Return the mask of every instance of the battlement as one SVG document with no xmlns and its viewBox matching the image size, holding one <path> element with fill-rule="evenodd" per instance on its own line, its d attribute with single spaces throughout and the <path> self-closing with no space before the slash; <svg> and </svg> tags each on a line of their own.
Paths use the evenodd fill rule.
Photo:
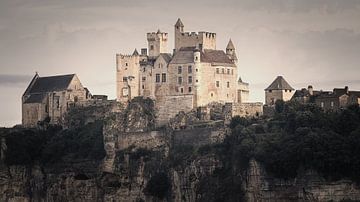
<svg viewBox="0 0 360 202">
<path fill-rule="evenodd" d="M 216 33 L 209 32 L 205 32 L 201 31 L 202 32 L 184 32 L 183 31 L 182 36 L 193 37 L 198 37 L 200 36 L 206 38 L 216 38 Z"/>
<path fill-rule="evenodd" d="M 138 55 L 130 54 L 116 54 L 116 57 L 122 59 L 129 58 L 138 57 Z"/>
<path fill-rule="evenodd" d="M 160 31 L 156 32 L 151 32 L 147 33 L 147 37 L 148 41 L 150 39 L 156 40 L 154 39 L 163 39 L 163 40 L 168 38 L 168 33 L 163 32 L 159 32 Z"/>
</svg>

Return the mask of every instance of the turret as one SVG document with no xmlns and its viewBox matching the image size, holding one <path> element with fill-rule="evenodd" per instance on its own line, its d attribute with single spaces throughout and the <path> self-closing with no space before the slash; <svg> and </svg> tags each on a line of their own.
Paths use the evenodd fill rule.
<svg viewBox="0 0 360 202">
<path fill-rule="evenodd" d="M 235 46 L 233 44 L 232 40 L 230 39 L 226 48 L 226 53 L 231 60 L 235 63 L 237 63 L 237 58 L 235 50 Z"/>
<path fill-rule="evenodd" d="M 184 26 L 180 18 L 179 17 L 175 25 L 175 32 L 177 32 L 177 31 L 181 33 L 184 32 Z"/>
</svg>

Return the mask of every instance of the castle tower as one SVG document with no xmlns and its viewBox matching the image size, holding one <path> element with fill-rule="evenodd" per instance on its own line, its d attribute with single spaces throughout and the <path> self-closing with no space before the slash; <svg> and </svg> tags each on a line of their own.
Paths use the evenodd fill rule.
<svg viewBox="0 0 360 202">
<path fill-rule="evenodd" d="M 237 63 L 237 58 L 235 50 L 235 47 L 231 39 L 230 39 L 226 48 L 226 53 L 231 60 L 235 63 Z"/>
<path fill-rule="evenodd" d="M 149 57 L 156 57 L 160 55 L 160 53 L 167 53 L 167 49 L 168 33 L 162 32 L 159 29 L 157 32 L 147 33 L 148 47 L 149 53 Z"/>
<path fill-rule="evenodd" d="M 127 55 L 117 54 L 116 57 L 116 70 L 117 90 L 117 100 L 121 102 L 125 102 L 130 100 L 135 97 L 140 95 L 139 83 L 140 73 L 139 68 L 140 70 L 140 63 L 139 65 L 140 56 L 137 50 L 135 49 L 132 55 Z"/>
<path fill-rule="evenodd" d="M 182 35 L 184 32 L 184 26 L 180 18 L 178 18 L 178 19 L 175 25 L 174 24 L 175 32 L 174 30 L 175 36 L 175 47 L 174 45 L 175 50 L 177 50 L 181 47 L 180 46 Z"/>
</svg>

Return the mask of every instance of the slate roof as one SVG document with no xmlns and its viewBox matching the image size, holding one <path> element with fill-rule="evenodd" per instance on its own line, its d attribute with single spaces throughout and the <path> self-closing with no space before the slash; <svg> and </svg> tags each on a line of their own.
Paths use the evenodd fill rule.
<svg viewBox="0 0 360 202">
<path fill-rule="evenodd" d="M 179 17 L 175 25 L 175 26 L 184 27 L 184 26 L 180 18 Z"/>
<path fill-rule="evenodd" d="M 40 77 L 35 80 L 35 82 L 31 88 L 29 89 L 28 94 L 39 93 L 49 92 L 65 90 L 67 89 L 71 81 L 75 75 L 76 74 L 71 74 L 67 75 L 63 75 L 46 77 Z"/>
<path fill-rule="evenodd" d="M 212 65 L 221 64 L 227 64 L 234 65 L 234 64 L 226 54 L 223 50 L 215 50 L 205 49 L 203 53 L 204 53 L 201 57 L 201 62 L 206 62 L 214 64 Z"/>
<path fill-rule="evenodd" d="M 46 96 L 46 94 L 45 93 L 42 93 L 38 94 L 31 94 L 29 98 L 26 99 L 24 103 L 41 103 L 44 99 Z"/>
<path fill-rule="evenodd" d="M 195 47 L 182 47 L 184 48 L 180 48 L 177 52 L 175 52 L 174 56 L 171 61 L 170 63 L 177 64 L 189 63 L 193 63 L 194 61 L 194 53 Z"/>
<path fill-rule="evenodd" d="M 235 48 L 235 47 L 231 39 L 230 39 L 226 48 L 226 49 L 230 49 L 234 50 Z"/>
<path fill-rule="evenodd" d="M 165 53 L 160 53 L 160 54 L 164 59 L 167 63 L 171 63 L 170 62 L 172 58 L 171 54 Z"/>
<path fill-rule="evenodd" d="M 210 63 L 215 66 L 220 65 L 235 66 L 234 62 L 231 61 L 224 51 L 220 50 L 216 50 L 206 49 L 205 50 L 200 52 L 200 58 L 201 62 L 208 63 Z M 171 63 L 176 64 L 189 63 L 193 63 L 194 59 L 194 51 L 197 49 L 194 47 L 181 47 L 175 54 L 171 61 Z"/>
<path fill-rule="evenodd" d="M 271 84 L 270 86 L 265 89 L 266 90 L 294 90 L 282 76 L 278 76 Z"/>
</svg>

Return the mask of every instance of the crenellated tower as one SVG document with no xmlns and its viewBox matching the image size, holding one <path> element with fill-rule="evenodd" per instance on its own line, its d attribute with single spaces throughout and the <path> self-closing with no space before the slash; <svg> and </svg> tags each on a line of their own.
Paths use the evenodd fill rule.
<svg viewBox="0 0 360 202">
<path fill-rule="evenodd" d="M 160 53 L 167 53 L 167 49 L 168 33 L 162 32 L 159 29 L 157 32 L 147 33 L 148 48 L 149 52 L 149 57 L 156 57 L 160 55 Z"/>
<path fill-rule="evenodd" d="M 128 55 L 118 54 L 116 56 L 116 70 L 117 92 L 117 100 L 121 102 L 125 102 L 140 94 L 139 84 L 140 66 L 139 62 L 141 57 L 136 49 L 135 49 L 132 55 Z"/>
<path fill-rule="evenodd" d="M 177 51 L 181 48 L 186 47 L 195 47 L 201 50 L 208 49 L 216 50 L 216 33 L 208 32 L 184 32 L 184 25 L 181 20 L 180 18 L 179 18 L 174 26 L 175 28 L 175 51 Z"/>
</svg>

